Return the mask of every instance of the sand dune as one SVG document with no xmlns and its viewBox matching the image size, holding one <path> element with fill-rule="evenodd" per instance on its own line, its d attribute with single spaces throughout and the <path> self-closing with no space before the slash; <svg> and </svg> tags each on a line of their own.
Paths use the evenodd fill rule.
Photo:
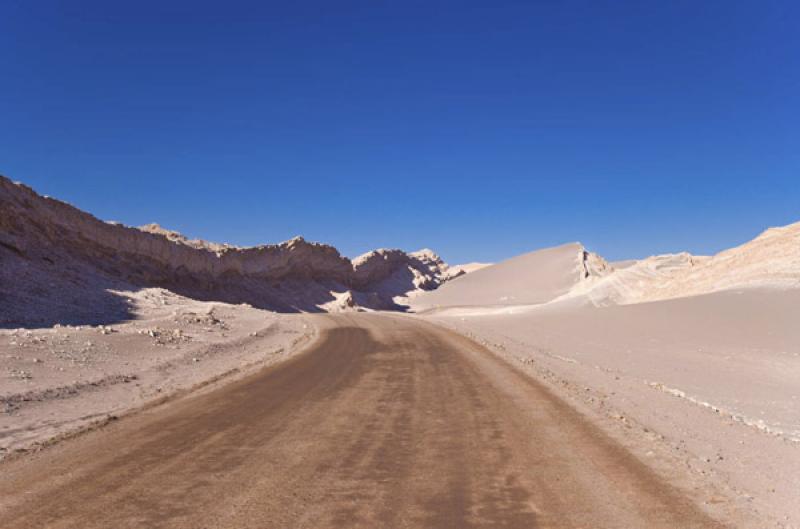
<svg viewBox="0 0 800 529">
<path fill-rule="evenodd" d="M 451 268 L 456 275 L 463 275 L 458 272 L 463 272 L 463 274 L 474 272 L 481 269 L 492 265 L 494 263 L 471 262 L 467 263 L 458 265 L 452 265 Z"/>
<path fill-rule="evenodd" d="M 532 252 L 489 266 L 479 268 L 467 277 L 435 291 L 415 297 L 412 304 L 417 310 L 445 307 L 535 305 L 552 302 L 577 301 L 599 306 L 630 304 L 693 296 L 732 289 L 751 288 L 800 288 L 800 222 L 788 226 L 769 229 L 751 241 L 713 256 L 697 256 L 686 253 L 657 255 L 642 259 L 610 263 L 576 243 Z"/>
<path fill-rule="evenodd" d="M 740 505 L 779 526 L 795 527 L 800 521 L 800 395 L 797 390 L 800 370 L 800 227 L 799 223 L 767 230 L 752 241 L 710 257 L 680 253 L 610 264 L 599 258 L 585 259 L 580 245 L 568 245 L 529 254 L 484 269 L 417 298 L 430 306 L 417 306 L 425 315 L 492 346 L 496 353 L 567 390 L 596 413 L 622 423 L 635 446 L 650 443 L 649 455 L 660 445 L 684 459 L 688 469 L 730 489 Z M 594 271 L 580 265 L 594 263 Z"/>
<path fill-rule="evenodd" d="M 435 307 L 480 305 L 517 305 L 545 303 L 569 292 L 574 286 L 590 277 L 601 276 L 611 270 L 605 262 L 597 256 L 588 252 L 577 242 L 526 254 L 477 270 L 432 292 L 421 294 L 413 299 L 412 306 L 419 310 Z"/>
</svg>

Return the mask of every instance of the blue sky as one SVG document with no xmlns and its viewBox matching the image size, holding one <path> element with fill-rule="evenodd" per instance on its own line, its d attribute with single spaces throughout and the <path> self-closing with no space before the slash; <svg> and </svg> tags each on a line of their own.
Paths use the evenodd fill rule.
<svg viewBox="0 0 800 529">
<path fill-rule="evenodd" d="M 787 1 L 386 2 L 98 1 L 8 0 L 0 8 L 0 172 L 106 219 L 134 225 L 155 221 L 189 235 L 246 245 L 285 240 L 297 234 L 336 245 L 344 254 L 355 255 L 374 247 L 433 248 L 451 262 L 494 261 L 545 246 L 578 240 L 612 260 L 680 250 L 706 254 L 747 240 L 764 228 L 800 220 L 800 4 Z"/>
</svg>

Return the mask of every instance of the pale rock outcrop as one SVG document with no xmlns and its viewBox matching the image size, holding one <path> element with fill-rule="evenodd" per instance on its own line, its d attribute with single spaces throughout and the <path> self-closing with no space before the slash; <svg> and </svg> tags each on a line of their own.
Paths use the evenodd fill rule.
<svg viewBox="0 0 800 529">
<path fill-rule="evenodd" d="M 686 252 L 653 256 L 633 262 L 624 262 L 622 266 L 611 267 L 611 273 L 603 274 L 598 280 L 578 283 L 561 299 L 583 297 L 596 306 L 639 303 L 707 294 L 725 290 L 755 288 L 800 288 L 800 222 L 786 226 L 768 229 L 753 240 L 710 257 L 692 255 Z"/>
<path fill-rule="evenodd" d="M 407 297 L 417 292 L 435 289 L 453 277 L 448 266 L 439 256 L 429 249 L 425 249 L 410 253 L 394 249 L 380 249 L 363 254 L 353 260 L 354 274 L 353 285 L 357 290 L 374 292 L 382 302 L 377 304 L 378 308 L 390 308 L 405 303 Z"/>
</svg>

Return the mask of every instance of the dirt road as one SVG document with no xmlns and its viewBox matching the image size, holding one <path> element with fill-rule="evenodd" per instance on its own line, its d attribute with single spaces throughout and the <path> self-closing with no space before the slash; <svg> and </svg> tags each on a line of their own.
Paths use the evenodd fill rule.
<svg viewBox="0 0 800 529">
<path fill-rule="evenodd" d="M 522 376 L 467 339 L 412 318 L 375 315 L 320 316 L 323 327 L 319 341 L 304 354 L 242 380 L 141 413 L 42 453 L 0 465 L 0 528 L 314 528 L 342 527 L 531 528 L 710 528 L 723 527 L 705 516 L 694 504 L 542 386 Z"/>
</svg>

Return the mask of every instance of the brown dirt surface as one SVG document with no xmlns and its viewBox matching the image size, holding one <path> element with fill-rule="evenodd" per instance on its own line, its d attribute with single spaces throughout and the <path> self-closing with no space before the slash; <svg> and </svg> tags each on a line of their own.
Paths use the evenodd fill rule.
<svg viewBox="0 0 800 529">
<path fill-rule="evenodd" d="M 519 373 L 467 338 L 412 318 L 363 314 L 319 316 L 321 336 L 305 353 L 215 390 L 153 408 L 26 458 L 4 462 L 0 474 L 0 525 L 6 529 L 39 527 L 258 528 L 390 527 L 595 528 L 721 528 L 686 493 L 669 484 L 540 383 Z"/>
</svg>

